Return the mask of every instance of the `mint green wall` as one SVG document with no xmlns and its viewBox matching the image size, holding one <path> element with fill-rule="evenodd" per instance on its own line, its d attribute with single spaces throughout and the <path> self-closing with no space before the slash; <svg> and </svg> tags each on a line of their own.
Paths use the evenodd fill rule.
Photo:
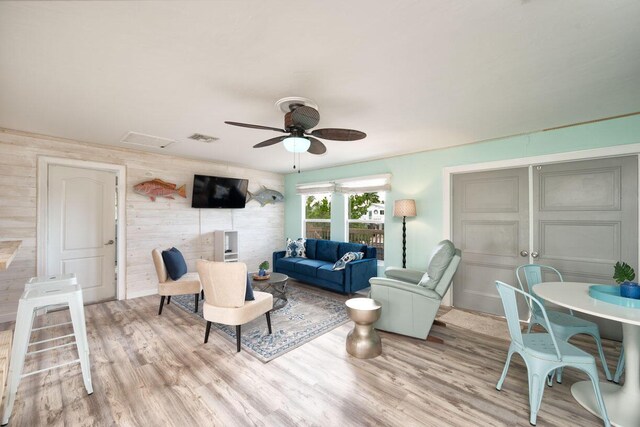
<svg viewBox="0 0 640 427">
<path fill-rule="evenodd" d="M 315 182 L 385 173 L 392 173 L 391 190 L 386 197 L 387 213 L 385 223 L 385 265 L 401 265 L 402 231 L 401 218 L 391 217 L 393 204 L 396 199 L 411 198 L 416 200 L 418 217 L 407 220 L 407 268 L 425 269 L 430 252 L 443 235 L 443 217 L 442 171 L 444 167 L 509 159 L 635 143 L 640 143 L 640 115 L 549 131 L 534 133 L 461 146 L 318 170 L 292 174 L 285 176 L 285 235 L 297 239 L 301 229 L 301 197 L 296 195 L 295 186 L 299 183 Z M 342 240 L 345 232 L 343 195 L 334 194 L 332 204 L 332 239 Z"/>
</svg>

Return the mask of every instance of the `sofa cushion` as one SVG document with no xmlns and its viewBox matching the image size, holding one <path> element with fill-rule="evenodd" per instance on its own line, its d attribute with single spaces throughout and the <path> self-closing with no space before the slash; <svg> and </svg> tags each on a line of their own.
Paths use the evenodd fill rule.
<svg viewBox="0 0 640 427">
<path fill-rule="evenodd" d="M 317 278 L 325 280 L 333 283 L 340 284 L 344 284 L 344 274 L 345 274 L 344 270 L 333 270 L 333 265 L 328 263 L 324 265 L 320 266 L 317 270 Z"/>
<path fill-rule="evenodd" d="M 435 247 L 426 272 L 418 284 L 428 289 L 435 289 L 446 269 L 449 265 L 455 254 L 455 247 L 451 241 L 447 240 L 443 240 Z"/>
<path fill-rule="evenodd" d="M 305 259 L 295 264 L 294 271 L 303 275 L 311 277 L 317 277 L 316 271 L 318 267 L 322 266 L 327 264 L 327 262 L 319 260 Z"/>
<path fill-rule="evenodd" d="M 316 246 L 316 259 L 330 262 L 335 263 L 338 259 L 338 248 L 340 243 L 335 241 L 325 240 L 318 240 Z"/>
<path fill-rule="evenodd" d="M 174 247 L 168 250 L 162 251 L 162 257 L 168 274 L 171 279 L 175 281 L 187 273 L 187 266 L 184 258 L 180 251 Z"/>
<path fill-rule="evenodd" d="M 285 257 L 297 257 L 306 258 L 305 249 L 305 238 L 298 238 L 297 240 L 293 240 L 287 237 L 285 252 Z"/>
<path fill-rule="evenodd" d="M 341 259 L 346 253 L 351 252 L 362 252 L 364 256 L 364 254 L 366 250 L 366 245 L 362 244 L 354 243 L 340 243 L 338 249 L 338 259 Z"/>
<path fill-rule="evenodd" d="M 316 255 L 316 251 L 317 239 L 307 239 L 305 243 L 305 245 L 306 257 L 310 259 L 317 259 Z"/>
<path fill-rule="evenodd" d="M 281 258 L 276 261 L 276 266 L 278 270 L 284 269 L 287 270 L 294 271 L 294 268 L 295 264 L 301 261 L 305 260 L 305 258 L 294 257 L 291 257 L 287 258 Z"/>
</svg>

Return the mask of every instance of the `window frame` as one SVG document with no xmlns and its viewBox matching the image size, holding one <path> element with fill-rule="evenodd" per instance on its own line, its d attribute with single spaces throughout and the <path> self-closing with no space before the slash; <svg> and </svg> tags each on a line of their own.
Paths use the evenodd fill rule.
<svg viewBox="0 0 640 427">
<path fill-rule="evenodd" d="M 356 219 L 351 219 L 350 216 L 351 209 L 350 204 L 350 196 L 358 194 L 369 193 L 377 193 L 382 200 L 383 210 L 386 214 L 386 202 L 387 192 L 383 190 L 381 191 L 362 191 L 358 192 L 344 193 L 345 201 L 345 221 L 344 242 L 350 242 L 350 224 L 382 224 L 382 247 L 377 247 L 378 251 L 378 262 L 384 262 L 384 243 L 386 232 L 385 221 L 386 223 L 386 217 L 379 221 Z"/>
<path fill-rule="evenodd" d="M 329 224 L 329 240 L 331 236 L 332 221 L 331 208 L 334 196 L 333 192 L 322 192 L 320 193 L 306 194 L 302 195 L 301 199 L 302 201 L 301 205 L 302 213 L 302 226 L 301 235 L 306 239 L 315 237 L 307 237 L 307 223 L 325 223 Z M 329 196 L 329 204 L 330 210 L 328 219 L 310 219 L 306 217 L 307 212 L 306 211 L 307 199 L 310 197 L 319 197 L 323 198 Z"/>
</svg>

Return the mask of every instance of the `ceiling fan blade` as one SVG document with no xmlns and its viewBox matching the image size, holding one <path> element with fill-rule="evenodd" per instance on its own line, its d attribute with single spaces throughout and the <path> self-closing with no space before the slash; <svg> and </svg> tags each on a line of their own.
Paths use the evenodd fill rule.
<svg viewBox="0 0 640 427">
<path fill-rule="evenodd" d="M 328 128 L 323 129 L 319 129 L 313 130 L 310 134 L 316 137 L 325 139 L 341 141 L 350 141 L 359 140 L 365 138 L 367 134 L 356 130 L 348 129 Z"/>
<path fill-rule="evenodd" d="M 236 122 L 229 121 L 225 121 L 226 124 L 242 127 L 257 129 L 266 130 L 278 131 L 279 132 L 285 133 L 288 131 L 283 130 L 283 129 L 265 126 L 259 125 L 248 124 Z"/>
<path fill-rule="evenodd" d="M 276 144 L 282 141 L 288 137 L 290 136 L 286 135 L 285 136 L 281 136 L 273 138 L 270 139 L 257 144 L 252 147 L 254 148 L 259 148 L 268 146 Z"/>
<path fill-rule="evenodd" d="M 291 111 L 291 118 L 292 124 L 302 129 L 307 130 L 317 126 L 320 120 L 320 116 L 318 111 L 312 107 L 306 106 L 300 106 Z"/>
<path fill-rule="evenodd" d="M 315 138 L 311 137 L 307 137 L 311 143 L 311 144 L 307 152 L 318 155 L 323 154 L 327 151 L 327 149 L 325 145 L 319 140 Z"/>
</svg>

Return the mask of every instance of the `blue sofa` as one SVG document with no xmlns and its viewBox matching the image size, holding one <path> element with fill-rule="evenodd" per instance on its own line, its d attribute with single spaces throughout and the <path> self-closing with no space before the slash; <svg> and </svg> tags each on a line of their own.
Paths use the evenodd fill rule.
<svg viewBox="0 0 640 427">
<path fill-rule="evenodd" d="M 285 257 L 285 251 L 273 252 L 273 271 L 285 274 L 302 282 L 314 285 L 346 294 L 350 294 L 362 289 L 369 287 L 369 279 L 377 276 L 377 267 L 376 248 L 362 244 L 313 239 L 306 239 L 306 258 L 294 257 Z M 347 252 L 363 252 L 365 258 L 347 263 L 344 270 L 332 270 L 333 264 Z"/>
</svg>

